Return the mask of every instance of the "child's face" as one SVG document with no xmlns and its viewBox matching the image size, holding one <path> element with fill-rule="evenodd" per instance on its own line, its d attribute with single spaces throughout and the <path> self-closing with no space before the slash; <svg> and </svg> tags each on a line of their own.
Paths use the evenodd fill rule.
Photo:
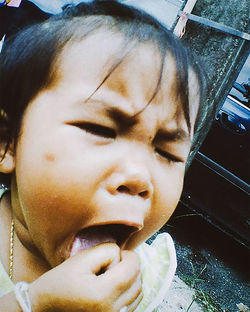
<svg viewBox="0 0 250 312">
<path fill-rule="evenodd" d="M 35 245 L 52 266 L 59 264 L 73 254 L 81 250 L 105 241 L 115 241 L 122 248 L 133 248 L 149 237 L 167 221 L 178 203 L 182 188 L 186 160 L 189 152 L 191 141 L 183 114 L 176 119 L 175 64 L 171 56 L 167 56 L 161 89 L 151 104 L 146 107 L 156 87 L 160 65 L 160 59 L 151 45 L 141 44 L 121 63 L 101 87 L 93 94 L 95 90 L 106 75 L 116 52 L 120 50 L 120 36 L 107 37 L 103 33 L 90 37 L 65 49 L 60 59 L 55 80 L 49 88 L 41 91 L 29 105 L 24 116 L 22 129 L 16 152 L 16 177 L 12 186 L 12 203 L 18 220 L 24 224 L 29 243 Z M 191 122 L 193 126 L 198 104 L 198 86 L 193 74 L 192 96 L 190 100 L 194 108 L 191 112 Z M 110 224 L 125 225 L 114 230 Z M 125 246 L 123 244 L 132 232 Z M 130 118 L 142 110 L 135 118 Z M 84 102 L 91 95 L 90 99 Z"/>
</svg>

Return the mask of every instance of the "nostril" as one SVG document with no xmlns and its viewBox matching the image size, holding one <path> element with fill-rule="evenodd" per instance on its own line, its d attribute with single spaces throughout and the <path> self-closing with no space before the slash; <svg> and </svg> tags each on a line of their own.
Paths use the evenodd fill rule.
<svg viewBox="0 0 250 312">
<path fill-rule="evenodd" d="M 137 194 L 141 197 L 144 198 L 148 198 L 149 196 L 149 191 L 147 190 L 139 192 L 138 193 L 136 191 L 134 192 L 128 187 L 125 185 L 120 185 L 117 189 L 118 192 L 123 193 L 132 194 L 136 195 Z"/>
<path fill-rule="evenodd" d="M 151 195 L 151 190 L 149 186 L 144 184 L 131 183 L 129 184 L 123 183 L 125 184 L 121 184 L 115 189 L 115 193 L 112 194 L 115 194 L 120 193 L 131 195 L 138 196 L 144 199 L 146 199 L 150 197 Z"/>
<path fill-rule="evenodd" d="M 149 196 L 149 192 L 147 191 L 142 191 L 144 192 L 140 192 L 139 195 L 139 196 L 143 198 L 147 198 Z"/>
<path fill-rule="evenodd" d="M 117 189 L 118 192 L 125 193 L 129 193 L 130 191 L 128 187 L 124 185 L 120 185 Z"/>
</svg>

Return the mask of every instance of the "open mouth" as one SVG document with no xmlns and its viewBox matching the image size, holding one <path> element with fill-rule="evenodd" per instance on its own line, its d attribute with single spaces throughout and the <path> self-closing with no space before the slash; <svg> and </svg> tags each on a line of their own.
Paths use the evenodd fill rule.
<svg viewBox="0 0 250 312">
<path fill-rule="evenodd" d="M 90 249 L 88 248 L 94 247 L 102 243 L 114 243 L 118 245 L 122 249 L 125 245 L 130 236 L 135 232 L 138 231 L 138 228 L 133 226 L 129 226 L 121 224 L 109 224 L 105 225 L 94 226 L 84 229 L 77 233 L 72 245 L 71 252 L 70 256 L 72 256 L 83 250 Z"/>
</svg>

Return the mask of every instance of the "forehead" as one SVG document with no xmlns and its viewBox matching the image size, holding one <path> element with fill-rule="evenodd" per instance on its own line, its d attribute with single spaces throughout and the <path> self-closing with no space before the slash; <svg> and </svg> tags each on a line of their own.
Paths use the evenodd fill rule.
<svg viewBox="0 0 250 312">
<path fill-rule="evenodd" d="M 67 45 L 66 46 L 58 59 L 56 66 L 56 84 L 61 86 L 65 84 L 65 89 L 69 81 L 74 83 L 78 91 L 88 89 L 87 95 L 85 91 L 85 100 L 93 95 L 101 97 L 103 92 L 113 98 L 113 105 L 122 105 L 124 99 L 132 114 L 136 114 L 144 109 L 153 97 L 160 78 L 161 81 L 159 89 L 151 104 L 158 104 L 158 117 L 164 121 L 165 119 L 172 120 L 176 114 L 177 108 L 181 105 L 177 90 L 176 81 L 176 62 L 170 52 L 167 52 L 164 61 L 157 46 L 152 43 L 139 43 L 135 41 L 127 41 L 122 34 L 103 31 L 99 31 L 90 35 L 80 42 L 74 42 Z M 193 72 L 192 75 L 192 83 L 193 97 L 197 97 L 198 91 L 198 82 Z M 164 69 L 161 77 L 161 67 L 164 62 Z"/>
</svg>

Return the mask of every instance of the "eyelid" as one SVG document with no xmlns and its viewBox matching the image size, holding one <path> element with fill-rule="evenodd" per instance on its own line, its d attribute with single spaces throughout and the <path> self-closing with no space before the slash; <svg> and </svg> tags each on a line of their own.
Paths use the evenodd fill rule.
<svg viewBox="0 0 250 312">
<path fill-rule="evenodd" d="M 114 129 L 103 125 L 97 124 L 93 122 L 72 122 L 74 123 L 70 123 L 70 124 L 79 128 L 86 131 L 88 133 L 105 138 L 113 139 L 116 138 L 117 135 L 115 130 Z"/>
<path fill-rule="evenodd" d="M 179 157 L 165 151 L 160 149 L 161 148 L 155 148 L 156 153 L 157 153 L 162 157 L 166 159 L 171 163 L 183 163 L 186 161 L 183 158 Z"/>
</svg>

